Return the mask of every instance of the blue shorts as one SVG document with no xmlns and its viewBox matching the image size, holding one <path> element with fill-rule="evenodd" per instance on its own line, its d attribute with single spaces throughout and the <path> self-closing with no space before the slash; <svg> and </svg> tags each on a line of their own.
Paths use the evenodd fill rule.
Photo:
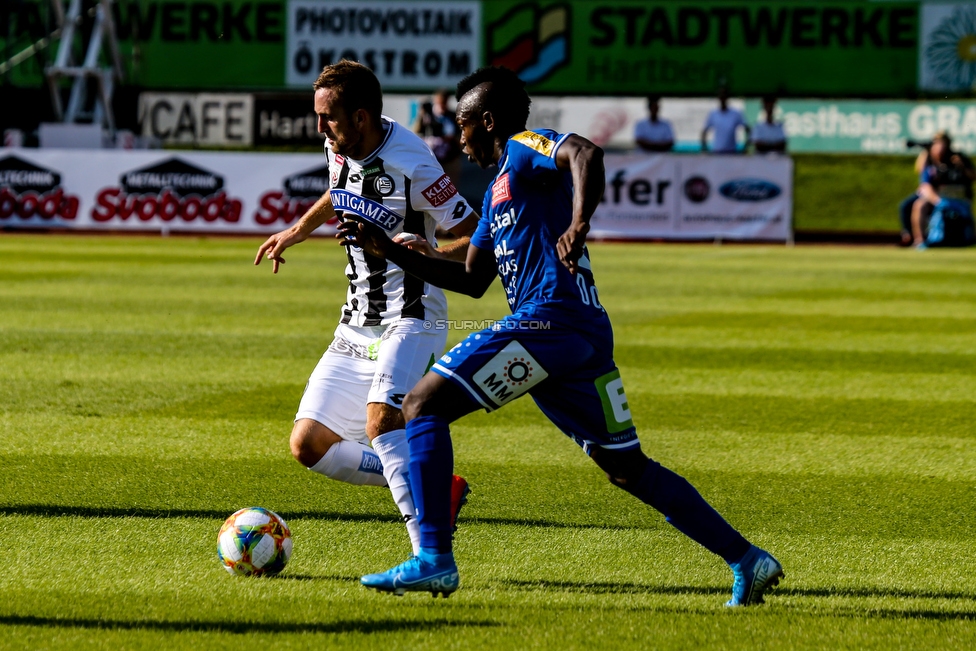
<svg viewBox="0 0 976 651">
<path fill-rule="evenodd" d="M 527 393 L 531 395 L 544 414 L 562 431 L 588 452 L 591 446 L 619 450 L 640 447 L 619 372 L 612 358 L 612 333 L 608 323 L 596 333 L 584 333 L 558 325 L 554 322 L 512 315 L 489 328 L 470 335 L 440 358 L 430 370 L 453 381 L 489 412 Z"/>
</svg>

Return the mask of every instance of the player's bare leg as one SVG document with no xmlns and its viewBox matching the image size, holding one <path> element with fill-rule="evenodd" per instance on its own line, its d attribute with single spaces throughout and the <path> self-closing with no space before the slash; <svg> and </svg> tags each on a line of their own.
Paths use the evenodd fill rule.
<svg viewBox="0 0 976 651">
<path fill-rule="evenodd" d="M 923 209 L 927 202 L 922 198 L 916 200 L 912 207 L 911 219 L 913 244 L 917 246 L 924 243 L 924 237 L 922 225 L 923 215 Z"/>
<path fill-rule="evenodd" d="M 295 422 L 290 439 L 291 452 L 298 462 L 316 472 L 330 478 L 357 485 L 385 486 L 387 481 L 379 470 L 380 462 L 375 453 L 370 447 L 357 441 L 345 440 L 326 426 L 312 419 L 304 418 Z"/>
<path fill-rule="evenodd" d="M 290 441 L 293 456 L 302 464 L 314 471 L 336 480 L 359 485 L 389 486 L 395 502 L 403 517 L 414 552 L 419 549 L 420 536 L 415 507 L 406 475 L 409 459 L 402 413 L 398 408 L 382 403 L 368 403 L 366 410 L 366 433 L 373 447 L 357 441 L 345 440 L 326 426 L 312 419 L 300 419 L 295 423 Z"/>
</svg>

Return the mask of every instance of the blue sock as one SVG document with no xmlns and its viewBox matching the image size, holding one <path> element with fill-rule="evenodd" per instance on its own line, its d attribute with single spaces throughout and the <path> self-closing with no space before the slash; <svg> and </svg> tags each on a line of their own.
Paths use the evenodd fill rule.
<svg viewBox="0 0 976 651">
<path fill-rule="evenodd" d="M 636 497 L 664 514 L 671 525 L 710 551 L 720 556 L 730 564 L 739 561 L 751 547 L 750 543 L 715 511 L 688 481 L 653 460 L 649 460 L 641 478 L 635 486 L 621 486 Z"/>
<path fill-rule="evenodd" d="M 409 451 L 409 481 L 417 512 L 420 531 L 420 546 L 425 552 L 450 553 L 452 546 L 452 531 L 450 519 L 451 480 L 453 468 L 453 451 L 448 422 L 437 416 L 422 416 L 406 423 L 406 435 Z"/>
</svg>

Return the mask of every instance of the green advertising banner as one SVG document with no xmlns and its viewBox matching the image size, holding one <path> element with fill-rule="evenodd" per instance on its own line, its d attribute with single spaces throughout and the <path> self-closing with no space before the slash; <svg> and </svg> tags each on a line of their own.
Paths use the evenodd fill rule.
<svg viewBox="0 0 976 651">
<path fill-rule="evenodd" d="M 481 0 L 480 10 L 465 14 L 441 66 L 451 68 L 451 54 L 464 51 L 466 67 L 490 63 L 516 69 L 537 94 L 607 96 L 657 94 L 676 96 L 710 96 L 724 83 L 735 96 L 771 94 L 790 97 L 915 97 L 920 85 L 929 91 L 964 92 L 976 82 L 976 10 L 972 4 L 853 0 L 703 0 Z M 406 79 L 401 88 L 419 89 L 424 79 L 408 80 L 413 70 L 437 69 L 438 60 L 425 58 L 452 28 L 435 16 L 453 16 L 458 4 L 445 0 L 152 0 L 117 0 L 111 6 L 125 66 L 127 85 L 160 90 L 270 90 L 287 88 L 287 78 L 345 54 L 355 55 L 390 74 Z M 52 33 L 55 27 L 50 0 L 0 1 L 0 64 Z M 56 53 L 57 42 L 1 75 L 0 84 L 41 87 L 44 66 Z M 91 28 L 92 16 L 84 17 L 82 30 Z"/>
<path fill-rule="evenodd" d="M 774 119 L 783 122 L 790 152 L 849 152 L 915 154 L 919 151 L 911 144 L 931 141 L 936 132 L 944 130 L 952 137 L 954 149 L 976 155 L 976 102 L 846 101 L 811 100 L 780 100 Z M 745 112 L 747 121 L 751 124 L 766 119 L 759 100 L 747 100 Z"/>
<path fill-rule="evenodd" d="M 724 83 L 738 95 L 904 96 L 915 92 L 918 54 L 918 2 L 727 2 L 596 0 L 563 1 L 559 0 L 505 0 L 484 2 L 486 63 L 512 68 L 531 84 L 532 91 L 559 94 L 623 94 L 708 95 Z"/>
<path fill-rule="evenodd" d="M 279 88 L 284 87 L 285 0 L 118 0 L 112 4 L 112 13 L 126 75 L 124 83 L 147 88 L 217 90 Z M 0 12 L 7 26 L 0 35 L 0 60 L 5 60 L 50 33 L 55 27 L 48 0 L 6 5 Z M 54 42 L 48 49 L 16 66 L 8 73 L 7 80 L 16 86 L 40 86 L 44 83 L 43 66 L 56 56 L 58 41 Z M 89 16 L 83 22 L 83 26 L 91 21 Z"/>
</svg>

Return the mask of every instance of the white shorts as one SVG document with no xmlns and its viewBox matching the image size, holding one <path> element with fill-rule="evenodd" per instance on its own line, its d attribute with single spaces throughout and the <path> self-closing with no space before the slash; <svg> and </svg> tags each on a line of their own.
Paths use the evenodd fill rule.
<svg viewBox="0 0 976 651">
<path fill-rule="evenodd" d="M 339 324 L 335 332 L 335 338 L 311 374 L 295 419 L 312 419 L 322 424 L 344 439 L 368 443 L 366 432 L 366 404 L 371 403 L 384 403 L 399 409 L 405 396 L 444 351 L 447 333 L 445 329 L 423 329 L 424 321 L 417 319 L 402 319 L 385 326 L 357 327 Z"/>
</svg>

